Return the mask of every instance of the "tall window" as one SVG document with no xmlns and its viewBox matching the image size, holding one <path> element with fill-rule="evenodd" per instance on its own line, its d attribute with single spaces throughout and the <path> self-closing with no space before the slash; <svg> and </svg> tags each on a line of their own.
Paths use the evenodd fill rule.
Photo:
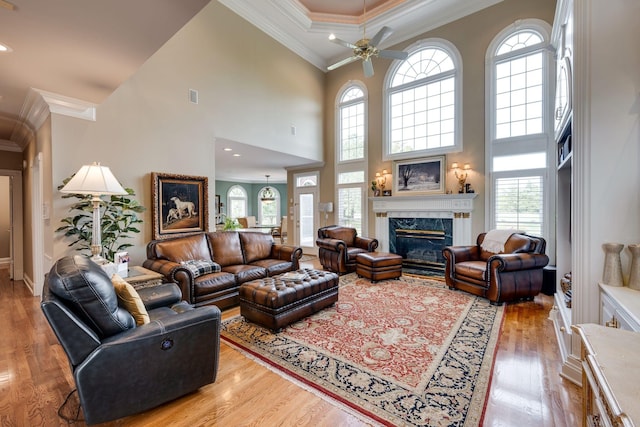
<svg viewBox="0 0 640 427">
<path fill-rule="evenodd" d="M 386 126 L 384 159 L 416 157 L 423 154 L 432 155 L 462 150 L 461 125 L 461 92 L 462 70 L 460 55 L 455 47 L 447 41 L 438 39 L 431 39 L 420 42 L 409 48 L 409 57 L 404 61 L 398 61 L 389 69 L 385 84 L 385 112 L 387 116 L 384 122 Z"/>
<path fill-rule="evenodd" d="M 335 214 L 338 224 L 356 228 L 360 236 L 365 224 L 366 173 L 366 133 L 367 111 L 366 94 L 364 85 L 359 82 L 349 82 L 338 92 L 336 120 L 337 125 L 336 180 L 337 203 Z"/>
<path fill-rule="evenodd" d="M 551 55 L 545 48 L 549 43 L 549 25 L 540 20 L 523 20 L 502 31 L 494 40 L 487 51 L 488 77 L 488 94 L 491 106 L 487 114 L 489 165 L 491 186 L 489 206 L 489 228 L 507 229 L 511 228 L 542 236 L 548 234 L 551 218 L 548 199 L 551 185 L 548 171 L 551 141 L 553 133 L 553 120 L 549 108 L 553 100 L 548 82 L 551 78 L 550 71 Z"/>
<path fill-rule="evenodd" d="M 270 191 L 267 191 L 267 187 L 263 187 L 259 192 L 258 197 L 258 207 L 259 205 L 258 220 L 260 225 L 269 226 L 277 226 L 280 222 L 280 193 L 276 188 L 269 186 Z"/>
<path fill-rule="evenodd" d="M 232 218 L 235 218 L 247 216 L 248 209 L 247 204 L 248 199 L 246 190 L 242 187 L 238 185 L 234 185 L 228 190 L 227 195 L 227 202 L 228 210 L 227 215 Z"/>
</svg>

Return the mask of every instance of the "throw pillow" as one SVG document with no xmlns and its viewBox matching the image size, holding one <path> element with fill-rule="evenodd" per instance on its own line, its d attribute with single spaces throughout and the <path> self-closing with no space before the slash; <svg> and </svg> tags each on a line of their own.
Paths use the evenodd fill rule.
<svg viewBox="0 0 640 427">
<path fill-rule="evenodd" d="M 206 260 L 190 260 L 181 262 L 181 266 L 182 265 L 191 271 L 195 279 L 196 278 L 205 274 L 219 272 L 221 271 L 221 266 L 214 262 Z"/>
<path fill-rule="evenodd" d="M 117 274 L 114 274 L 111 279 L 115 289 L 119 302 L 134 318 L 138 326 L 145 324 L 150 323 L 150 317 L 139 295 L 133 286 L 125 281 L 122 277 Z"/>
</svg>

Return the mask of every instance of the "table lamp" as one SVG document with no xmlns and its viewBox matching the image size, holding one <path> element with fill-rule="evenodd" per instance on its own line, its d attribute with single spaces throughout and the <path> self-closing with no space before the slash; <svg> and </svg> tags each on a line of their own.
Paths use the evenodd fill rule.
<svg viewBox="0 0 640 427">
<path fill-rule="evenodd" d="M 64 193 L 77 194 L 87 194 L 92 195 L 93 211 L 92 236 L 91 249 L 92 255 L 91 259 L 98 264 L 103 264 L 107 261 L 101 256 L 102 248 L 100 211 L 101 195 L 127 195 L 127 192 L 119 183 L 108 167 L 102 166 L 97 161 L 92 164 L 83 166 L 60 191 Z"/>
</svg>

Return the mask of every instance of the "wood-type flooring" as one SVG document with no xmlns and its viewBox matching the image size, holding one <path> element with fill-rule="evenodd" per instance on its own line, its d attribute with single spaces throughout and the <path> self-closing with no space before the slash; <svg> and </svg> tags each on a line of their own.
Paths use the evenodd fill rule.
<svg viewBox="0 0 640 427">
<path fill-rule="evenodd" d="M 216 382 L 188 395 L 155 409 L 102 425 L 123 426 L 357 426 L 368 425 L 354 415 L 287 380 L 222 343 L 218 376 Z M 502 334 L 499 341 L 492 381 L 485 414 L 485 426 L 534 426 L 579 426 L 581 418 L 580 388 L 559 376 L 561 362 L 551 322 L 547 317 L 553 303 L 553 297 L 540 294 L 534 301 L 506 305 Z M 7 269 L 0 269 L 0 325 L 2 340 L 0 347 L 0 426 L 60 426 L 71 425 L 57 415 L 58 409 L 74 386 L 67 359 L 39 307 L 40 297 L 33 297 L 22 281 L 10 281 Z M 238 307 L 223 312 L 223 319 L 239 314 Z M 303 263 L 305 267 L 318 268 L 317 260 Z M 82 426 L 83 421 L 72 424 Z"/>
</svg>

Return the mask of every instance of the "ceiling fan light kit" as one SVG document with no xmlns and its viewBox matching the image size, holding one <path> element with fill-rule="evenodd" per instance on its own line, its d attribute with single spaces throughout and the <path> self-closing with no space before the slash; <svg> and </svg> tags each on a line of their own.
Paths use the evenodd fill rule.
<svg viewBox="0 0 640 427">
<path fill-rule="evenodd" d="M 376 33 L 372 39 L 366 38 L 366 21 L 363 26 L 363 38 L 353 43 L 342 40 L 338 38 L 333 34 L 329 35 L 329 40 L 344 47 L 349 48 L 353 50 L 353 56 L 344 59 L 332 65 L 328 66 L 328 70 L 333 70 L 342 66 L 346 65 L 359 59 L 363 60 L 363 69 L 365 77 L 372 77 L 374 73 L 373 65 L 370 58 L 377 57 L 391 59 L 405 60 L 408 56 L 407 52 L 392 50 L 379 50 L 377 46 L 393 32 L 389 27 L 384 26 Z M 366 16 L 366 2 L 365 0 L 363 16 Z"/>
</svg>

